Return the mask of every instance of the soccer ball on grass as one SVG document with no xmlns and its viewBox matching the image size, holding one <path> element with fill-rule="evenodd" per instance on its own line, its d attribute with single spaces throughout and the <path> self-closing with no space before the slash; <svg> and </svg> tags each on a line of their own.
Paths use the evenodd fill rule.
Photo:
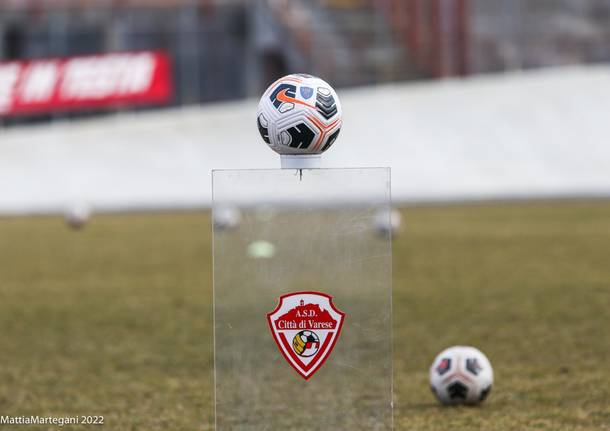
<svg viewBox="0 0 610 431">
<path fill-rule="evenodd" d="M 440 402 L 447 405 L 462 404 L 477 404 L 485 400 L 491 390 L 493 382 L 493 370 L 487 357 L 479 350 L 473 347 L 461 346 L 454 346 L 443 351 L 436 356 L 429 370 L 430 384 L 432 391 Z"/>
</svg>

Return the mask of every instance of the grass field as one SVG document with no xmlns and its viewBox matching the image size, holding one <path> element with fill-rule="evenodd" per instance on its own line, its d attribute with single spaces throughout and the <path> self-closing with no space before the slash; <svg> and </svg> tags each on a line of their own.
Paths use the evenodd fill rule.
<svg viewBox="0 0 610 431">
<path fill-rule="evenodd" d="M 404 211 L 406 226 L 394 243 L 395 422 L 397 430 L 550 430 L 610 430 L 610 202 L 569 202 L 478 205 L 410 208 Z M 183 213 L 96 216 L 83 231 L 70 231 L 59 218 L 0 218 L 0 415 L 104 415 L 107 430 L 212 430 L 213 408 L 211 305 L 211 237 L 209 214 Z M 495 368 L 496 383 L 488 402 L 477 408 L 442 408 L 436 403 L 428 389 L 427 368 L 437 352 L 452 344 L 472 344 L 485 351 Z M 36 430 L 53 428 L 0 425 L 0 429 Z"/>
</svg>

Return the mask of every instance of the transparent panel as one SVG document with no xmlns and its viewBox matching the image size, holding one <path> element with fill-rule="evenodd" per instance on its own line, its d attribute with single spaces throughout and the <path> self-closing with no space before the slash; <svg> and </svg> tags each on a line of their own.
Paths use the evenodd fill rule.
<svg viewBox="0 0 610 431">
<path fill-rule="evenodd" d="M 388 430 L 392 428 L 391 284 L 390 194 L 390 170 L 386 168 L 361 169 L 263 170 L 234 170 L 213 172 L 214 214 L 214 281 L 216 430 Z"/>
</svg>

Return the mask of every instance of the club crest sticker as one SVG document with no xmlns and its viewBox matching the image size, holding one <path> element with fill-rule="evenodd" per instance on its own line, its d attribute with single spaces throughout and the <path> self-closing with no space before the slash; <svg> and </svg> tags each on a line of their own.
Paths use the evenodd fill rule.
<svg viewBox="0 0 610 431">
<path fill-rule="evenodd" d="M 305 99 L 308 99 L 312 97 L 314 92 L 313 89 L 314 88 L 308 87 L 303 86 L 301 87 L 300 88 L 300 92 L 301 96 Z"/>
<path fill-rule="evenodd" d="M 323 365 L 330 355 L 340 335 L 345 315 L 333 305 L 332 296 L 319 292 L 295 292 L 280 297 L 276 309 L 267 314 L 267 320 L 273 337 L 280 351 L 289 364 L 306 380 L 312 377 L 315 372 Z"/>
</svg>

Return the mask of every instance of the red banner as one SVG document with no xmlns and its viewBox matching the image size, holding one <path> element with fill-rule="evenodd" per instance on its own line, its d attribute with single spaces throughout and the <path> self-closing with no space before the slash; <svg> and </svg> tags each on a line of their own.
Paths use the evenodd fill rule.
<svg viewBox="0 0 610 431">
<path fill-rule="evenodd" d="M 167 54 L 159 52 L 130 52 L 59 59 L 47 59 L 18 62 L 0 62 L 0 116 L 41 113 L 97 107 L 111 107 L 141 104 L 157 104 L 167 102 L 173 94 L 170 62 Z"/>
</svg>

